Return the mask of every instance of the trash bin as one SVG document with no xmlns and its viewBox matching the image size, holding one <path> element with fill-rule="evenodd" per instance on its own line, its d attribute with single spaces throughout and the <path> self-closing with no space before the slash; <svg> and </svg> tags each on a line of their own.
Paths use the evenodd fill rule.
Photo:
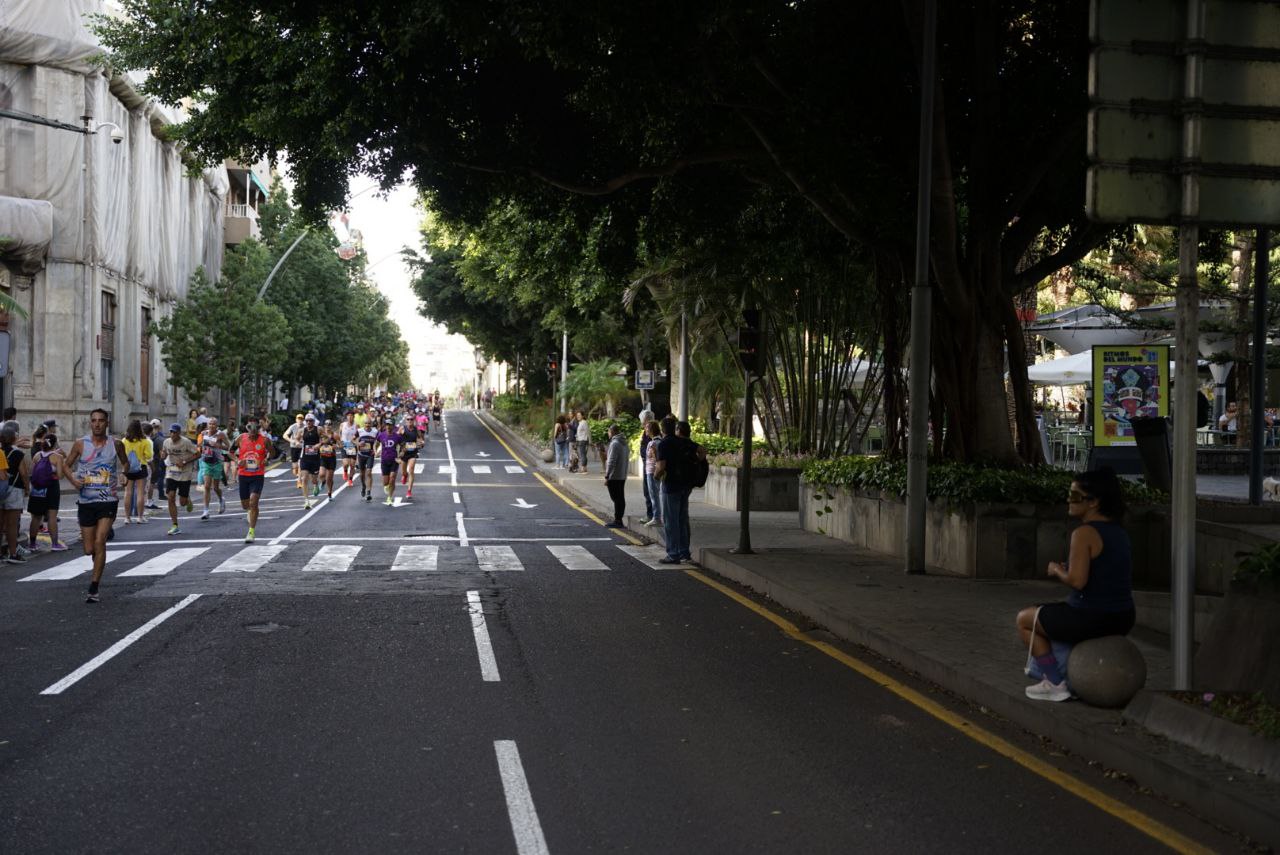
<svg viewBox="0 0 1280 855">
<path fill-rule="evenodd" d="M 1157 489 L 1167 492 L 1172 492 L 1172 467 L 1169 426 L 1165 417 L 1133 418 L 1132 423 L 1144 478 L 1147 484 Z"/>
</svg>

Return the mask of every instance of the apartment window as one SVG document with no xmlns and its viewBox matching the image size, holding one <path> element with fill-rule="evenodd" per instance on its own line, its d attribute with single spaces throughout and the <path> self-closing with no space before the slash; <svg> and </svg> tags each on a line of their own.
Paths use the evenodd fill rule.
<svg viewBox="0 0 1280 855">
<path fill-rule="evenodd" d="M 140 373 L 140 399 L 143 404 L 149 403 L 149 394 L 151 374 L 151 347 L 152 337 L 150 331 L 152 320 L 152 309 L 144 307 L 141 311 Z"/>
<path fill-rule="evenodd" d="M 114 294 L 104 291 L 101 296 L 101 323 L 99 339 L 102 398 L 109 403 L 114 395 L 114 366 L 117 304 Z"/>
</svg>

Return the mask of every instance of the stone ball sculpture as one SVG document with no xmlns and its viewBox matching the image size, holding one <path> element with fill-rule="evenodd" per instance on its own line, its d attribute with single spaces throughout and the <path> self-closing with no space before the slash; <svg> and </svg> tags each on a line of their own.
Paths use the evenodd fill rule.
<svg viewBox="0 0 1280 855">
<path fill-rule="evenodd" d="M 1125 636 L 1108 636 L 1083 641 L 1072 648 L 1068 663 L 1069 685 L 1074 694 L 1090 705 L 1106 708 L 1119 708 L 1125 706 L 1145 685 L 1147 668 L 1144 658 L 1135 644 Z"/>
<path fill-rule="evenodd" d="M 546 449 L 548 450 L 543 450 L 541 455 L 542 461 L 548 463 L 553 462 L 554 458 L 554 452 L 550 449 Z"/>
</svg>

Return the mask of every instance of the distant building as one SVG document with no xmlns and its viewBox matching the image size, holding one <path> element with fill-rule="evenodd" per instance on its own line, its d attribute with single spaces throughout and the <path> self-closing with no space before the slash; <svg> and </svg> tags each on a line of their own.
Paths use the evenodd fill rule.
<svg viewBox="0 0 1280 855">
<path fill-rule="evenodd" d="M 102 0 L 7 0 L 0 35 L 0 289 L 24 308 L 30 318 L 0 314 L 0 329 L 9 335 L 8 374 L 0 379 L 0 401 L 17 407 L 25 429 L 52 415 L 68 421 L 68 430 L 81 431 L 88 410 L 102 405 L 112 412 L 112 428 L 121 431 L 130 417 L 171 419 L 189 406 L 169 381 L 158 342 L 146 331 L 151 322 L 169 315 L 177 301 L 184 299 L 191 274 L 201 266 L 212 280 L 220 276 L 225 242 L 236 243 L 255 232 L 257 205 L 267 192 L 251 169 L 219 167 L 191 176 L 178 147 L 162 138 L 165 126 L 182 119 L 181 111 L 144 98 L 135 87 L 138 77 L 119 73 L 110 76 L 86 60 L 99 50 L 85 23 L 88 15 L 114 9 Z M 234 221 L 239 232 L 224 235 L 224 227 Z"/>
</svg>

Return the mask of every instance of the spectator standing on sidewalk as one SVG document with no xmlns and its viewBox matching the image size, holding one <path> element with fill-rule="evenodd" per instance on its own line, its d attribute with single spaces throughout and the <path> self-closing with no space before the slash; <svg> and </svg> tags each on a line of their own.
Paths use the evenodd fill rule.
<svg viewBox="0 0 1280 855">
<path fill-rule="evenodd" d="M 577 414 L 578 422 L 576 432 L 576 438 L 579 449 L 579 455 L 581 470 L 584 473 L 588 472 L 588 452 L 591 436 L 590 423 L 580 410 Z"/>
<path fill-rule="evenodd" d="M 0 430 L 0 447 L 6 459 L 10 488 L 2 504 L 3 528 L 7 550 L 5 558 L 9 563 L 22 564 L 31 552 L 20 540 L 19 531 L 20 517 L 28 499 L 29 483 L 29 466 L 24 452 L 15 445 L 18 434 L 13 422 L 8 420 Z"/>
<path fill-rule="evenodd" d="M 697 447 L 691 440 L 676 434 L 677 421 L 669 415 L 661 421 L 662 439 L 657 442 L 655 475 L 661 483 L 667 555 L 658 563 L 675 564 L 691 560 L 688 503 L 693 484 L 694 468 L 697 457 Z"/>
<path fill-rule="evenodd" d="M 605 483 L 614 506 L 614 518 L 606 527 L 622 528 L 625 509 L 625 489 L 629 463 L 629 444 L 616 423 L 610 423 L 608 430 L 610 440 L 608 446 L 605 468 Z"/>
<path fill-rule="evenodd" d="M 657 441 L 660 436 L 660 426 L 656 420 L 651 420 L 645 424 L 640 445 L 640 455 L 643 467 L 641 472 L 645 486 L 646 512 L 645 526 L 651 527 L 663 524 L 663 513 L 662 496 L 655 472 L 657 457 Z"/>
<path fill-rule="evenodd" d="M 33 433 L 33 443 L 36 449 L 32 456 L 28 511 L 31 516 L 28 538 L 28 549 L 32 552 L 38 551 L 38 537 L 42 524 L 47 526 L 51 551 L 65 551 L 67 547 L 58 539 L 58 513 L 60 505 L 60 480 L 63 476 L 65 459 L 58 445 L 58 439 L 49 423 L 44 423 Z"/>
<path fill-rule="evenodd" d="M 161 421 L 153 418 L 149 424 L 149 437 L 153 446 L 150 487 L 148 492 L 146 508 L 150 510 L 159 510 L 159 506 L 155 500 L 156 495 L 163 495 L 166 466 L 164 461 L 163 444 L 165 438 L 163 434 Z"/>
<path fill-rule="evenodd" d="M 567 468 L 569 460 L 569 445 L 568 426 L 566 416 L 562 415 L 557 416 L 553 429 L 552 436 L 556 468 Z"/>
<path fill-rule="evenodd" d="M 579 463 L 577 436 L 578 419 L 576 414 L 571 411 L 567 417 L 566 429 L 569 461 L 568 465 L 570 472 L 577 472 Z"/>
</svg>

